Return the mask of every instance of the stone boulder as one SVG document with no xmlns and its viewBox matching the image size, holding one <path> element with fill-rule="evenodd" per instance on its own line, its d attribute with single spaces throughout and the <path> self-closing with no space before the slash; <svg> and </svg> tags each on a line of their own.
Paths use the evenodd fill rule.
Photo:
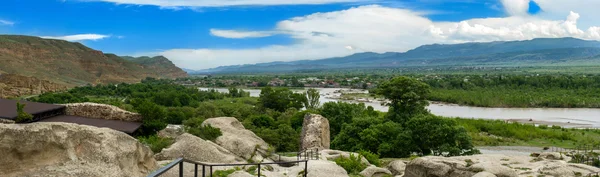
<svg viewBox="0 0 600 177">
<path fill-rule="evenodd" d="M 0 124 L 13 124 L 16 122 L 13 120 L 0 118 Z"/>
<path fill-rule="evenodd" d="M 321 150 L 330 148 L 330 129 L 328 119 L 327 119 L 320 115 L 314 114 L 308 114 L 304 117 L 301 138 L 301 149 L 302 151 L 306 150 L 311 149 Z"/>
<path fill-rule="evenodd" d="M 406 164 L 401 160 L 396 160 L 391 162 L 387 165 L 387 169 L 394 175 L 403 175 L 406 167 Z"/>
<path fill-rule="evenodd" d="M 348 173 L 344 169 L 333 162 L 325 160 L 309 160 L 307 166 L 307 172 L 308 170 L 307 176 L 310 177 L 349 177 Z M 292 168 L 288 168 L 285 170 L 287 175 L 280 175 L 283 176 L 302 176 L 304 173 L 304 163 L 300 163 L 299 165 Z"/>
<path fill-rule="evenodd" d="M 143 117 L 139 114 L 123 110 L 115 106 L 103 104 L 93 103 L 72 103 L 70 104 L 62 104 L 67 107 L 65 111 L 66 115 L 86 117 L 99 119 L 116 120 L 126 121 L 133 122 L 141 122 Z"/>
<path fill-rule="evenodd" d="M 326 160 L 334 160 L 342 157 L 347 158 L 349 158 L 351 154 L 355 156 L 359 156 L 361 154 L 348 152 L 343 151 L 326 149 L 319 152 L 320 154 L 320 158 Z M 361 160 L 362 164 L 369 165 L 367 166 L 371 165 L 366 158 L 365 158 L 361 156 Z"/>
<path fill-rule="evenodd" d="M 249 130 L 245 129 L 243 125 L 235 118 L 231 117 L 220 117 L 218 118 L 212 118 L 205 120 L 202 124 L 202 126 L 210 125 L 221 130 L 223 136 L 219 136 L 215 141 L 217 144 L 233 153 L 234 154 L 247 160 L 251 159 L 256 162 L 264 161 L 264 157 L 267 157 L 269 149 L 269 145 L 262 139 Z"/>
<path fill-rule="evenodd" d="M 540 153 L 537 157 L 549 160 L 559 160 L 570 161 L 571 159 L 571 157 L 564 155 L 558 152 L 542 152 L 544 153 Z"/>
<path fill-rule="evenodd" d="M 183 127 L 182 125 L 178 125 L 168 124 L 166 128 L 158 132 L 157 135 L 160 137 L 167 138 L 171 138 L 175 139 L 176 138 L 180 135 L 184 133 Z"/>
<path fill-rule="evenodd" d="M 393 174 L 388 170 L 386 169 L 373 166 L 369 166 L 359 173 L 361 175 L 365 177 L 378 177 L 389 176 Z"/>
<path fill-rule="evenodd" d="M 126 177 L 145 176 L 159 167 L 152 156 L 152 151 L 132 137 L 124 133 L 110 129 L 75 124 L 42 122 L 27 124 L 0 124 L 0 135 L 1 139 L 0 148 L 0 176 L 88 176 L 92 177 L 97 176 Z"/>
<path fill-rule="evenodd" d="M 201 162 L 214 163 L 240 163 L 245 161 L 234 154 L 228 150 L 210 141 L 207 141 L 193 135 L 185 133 L 177 137 L 176 142 L 169 147 L 163 150 L 159 153 L 154 156 L 158 160 L 173 160 L 182 157 L 189 160 Z"/>
<path fill-rule="evenodd" d="M 497 177 L 497 176 L 489 172 L 487 172 L 483 171 L 485 172 L 480 172 L 476 174 L 473 176 L 471 177 Z"/>
<path fill-rule="evenodd" d="M 586 175 L 591 173 L 600 171 L 600 169 L 589 165 L 569 163 L 563 160 L 550 160 L 539 157 L 535 157 L 519 155 L 510 155 L 491 154 L 487 155 L 462 156 L 454 157 L 444 157 L 430 156 L 417 158 L 408 163 L 406 167 L 404 177 L 449 177 L 472 176 L 482 172 L 490 173 L 498 177 L 507 177 L 520 176 L 524 177 L 531 176 L 576 176 L 577 174 Z"/>
</svg>

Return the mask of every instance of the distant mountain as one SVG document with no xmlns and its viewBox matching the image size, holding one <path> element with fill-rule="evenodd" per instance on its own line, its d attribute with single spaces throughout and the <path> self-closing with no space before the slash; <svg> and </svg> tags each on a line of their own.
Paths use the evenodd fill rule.
<svg viewBox="0 0 600 177">
<path fill-rule="evenodd" d="M 306 60 L 287 62 L 275 62 L 250 65 L 225 66 L 204 70 L 201 72 L 210 73 L 230 73 L 243 72 L 247 73 L 258 72 L 284 72 L 301 71 L 315 69 L 368 68 L 383 68 L 417 66 L 444 66 L 448 65 L 457 66 L 500 65 L 530 65 L 567 62 L 578 62 L 582 60 L 594 58 L 600 54 L 600 41 L 589 41 L 573 38 L 541 38 L 532 40 L 520 41 L 492 42 L 480 43 L 448 44 L 440 44 L 424 45 L 403 53 L 391 52 L 381 54 L 369 52 L 365 53 L 359 53 L 344 57 L 340 57 L 316 60 Z"/>
<path fill-rule="evenodd" d="M 146 77 L 165 78 L 185 77 L 186 73 L 176 67 L 167 59 L 163 57 L 143 58 L 130 58 L 131 61 L 122 58 L 113 54 L 107 54 L 100 51 L 89 48 L 81 44 L 81 43 L 27 36 L 7 35 L 0 35 L 0 74 L 11 74 L 20 76 L 33 77 L 40 80 L 40 82 L 49 82 L 69 87 L 87 84 L 114 83 L 129 82 L 138 82 Z"/>
<path fill-rule="evenodd" d="M 137 63 L 143 66 L 143 68 L 159 76 L 165 77 L 172 78 L 186 77 L 188 73 L 174 65 L 170 60 L 163 56 L 148 57 L 146 56 L 138 57 L 122 56 L 121 58 L 125 59 L 132 62 Z"/>
</svg>

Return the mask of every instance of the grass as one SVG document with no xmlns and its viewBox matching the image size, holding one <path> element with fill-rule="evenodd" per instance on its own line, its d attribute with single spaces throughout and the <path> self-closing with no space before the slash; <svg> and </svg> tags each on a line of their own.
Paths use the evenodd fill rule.
<svg viewBox="0 0 600 177">
<path fill-rule="evenodd" d="M 546 147 L 552 146 L 566 148 L 574 148 L 580 145 L 589 144 L 596 144 L 600 143 L 600 130 L 590 129 L 575 129 L 561 128 L 556 126 L 552 127 L 537 127 L 532 125 L 516 123 L 509 123 L 499 120 L 491 120 L 463 119 L 457 118 L 456 120 L 467 130 L 476 146 L 523 146 Z"/>
<path fill-rule="evenodd" d="M 151 150 L 155 153 L 159 153 L 162 149 L 169 147 L 170 145 L 174 143 L 174 140 L 169 138 L 165 138 L 159 137 L 155 135 L 151 135 L 153 136 L 143 137 L 138 137 L 138 140 L 142 143 L 149 146 Z"/>
</svg>

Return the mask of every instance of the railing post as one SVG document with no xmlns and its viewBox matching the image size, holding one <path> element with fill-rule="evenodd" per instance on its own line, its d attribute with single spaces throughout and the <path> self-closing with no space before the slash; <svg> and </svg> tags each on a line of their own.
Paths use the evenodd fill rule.
<svg viewBox="0 0 600 177">
<path fill-rule="evenodd" d="M 309 160 L 305 161 L 305 166 L 304 173 L 304 177 L 307 177 L 307 172 L 308 174 L 307 167 L 308 161 Z"/>
<path fill-rule="evenodd" d="M 262 176 L 261 175 L 261 165 L 259 162 L 258 167 L 258 177 Z"/>
<path fill-rule="evenodd" d="M 185 162 L 181 161 L 179 164 L 179 177 L 183 177 L 183 163 Z"/>
<path fill-rule="evenodd" d="M 210 177 L 214 176 L 213 175 L 213 172 L 212 167 L 214 166 L 209 166 L 210 168 Z"/>
<path fill-rule="evenodd" d="M 206 175 L 205 170 L 205 165 L 202 165 L 202 177 L 205 177 L 205 173 Z"/>
<path fill-rule="evenodd" d="M 198 177 L 198 164 L 194 163 L 194 177 Z"/>
</svg>

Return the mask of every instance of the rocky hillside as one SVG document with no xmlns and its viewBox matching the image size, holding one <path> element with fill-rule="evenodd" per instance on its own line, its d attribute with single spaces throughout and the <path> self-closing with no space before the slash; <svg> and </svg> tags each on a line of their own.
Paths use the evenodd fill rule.
<svg viewBox="0 0 600 177">
<path fill-rule="evenodd" d="M 12 74 L 0 74 L 0 98 L 10 98 L 17 97 L 23 95 L 35 95 L 51 91 L 59 91 L 66 90 L 67 86 L 62 85 L 58 84 L 45 80 L 41 80 L 34 77 L 29 77 Z"/>
<path fill-rule="evenodd" d="M 6 73 L 32 77 L 70 87 L 85 84 L 117 83 L 126 82 L 138 82 L 142 79 L 147 77 L 164 78 L 173 78 L 186 76 L 185 72 L 175 66 L 163 56 L 157 63 L 139 63 L 126 60 L 114 54 L 106 54 L 100 51 L 89 48 L 80 43 L 26 36 L 4 35 L 0 35 L 0 74 Z"/>
<path fill-rule="evenodd" d="M 143 66 L 144 68 L 149 70 L 155 73 L 155 74 L 171 78 L 176 78 L 183 77 L 187 76 L 187 73 L 183 70 L 174 65 L 170 60 L 163 56 L 149 57 L 145 56 L 141 57 L 136 57 L 124 56 L 120 58 L 122 58 L 132 62 L 137 63 Z"/>
</svg>

